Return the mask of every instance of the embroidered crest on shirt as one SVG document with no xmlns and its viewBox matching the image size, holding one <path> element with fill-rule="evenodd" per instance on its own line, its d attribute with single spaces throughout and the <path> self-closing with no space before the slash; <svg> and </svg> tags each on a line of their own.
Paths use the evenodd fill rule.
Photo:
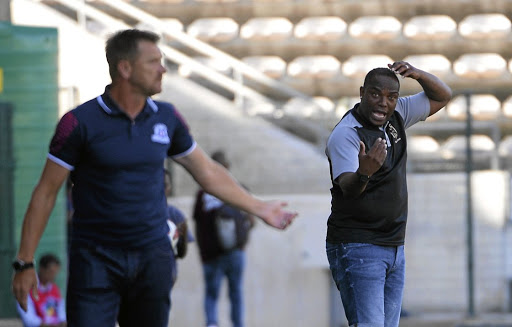
<svg viewBox="0 0 512 327">
<path fill-rule="evenodd" d="M 154 142 L 160 143 L 162 144 L 166 144 L 170 143 L 170 140 L 167 131 L 167 126 L 164 124 L 158 123 L 153 126 L 153 134 L 150 139 Z"/>
<path fill-rule="evenodd" d="M 396 129 L 389 123 L 387 127 L 388 127 L 388 130 L 392 137 L 393 137 L 395 144 L 399 142 L 401 139 L 398 135 L 398 133 Z"/>
</svg>

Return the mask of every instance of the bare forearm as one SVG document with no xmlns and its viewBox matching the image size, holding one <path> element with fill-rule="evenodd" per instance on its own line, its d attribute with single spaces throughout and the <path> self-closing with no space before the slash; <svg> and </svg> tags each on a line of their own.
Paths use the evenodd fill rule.
<svg viewBox="0 0 512 327">
<path fill-rule="evenodd" d="M 422 87 L 425 93 L 429 99 L 439 102 L 448 102 L 451 98 L 452 94 L 451 90 L 446 83 L 445 83 L 436 76 L 424 71 L 421 71 L 420 76 L 417 80 Z"/>
<path fill-rule="evenodd" d="M 215 165 L 214 169 L 200 184 L 206 192 L 213 195 L 221 200 L 250 213 L 257 214 L 258 208 L 257 208 L 260 201 L 256 199 L 241 186 L 227 170 L 220 166 Z"/>
<path fill-rule="evenodd" d="M 34 191 L 25 216 L 23 221 L 21 239 L 18 257 L 24 261 L 33 261 L 35 251 L 48 221 L 51 212 L 55 204 L 56 194 L 50 195 L 46 195 L 38 185 Z"/>
</svg>

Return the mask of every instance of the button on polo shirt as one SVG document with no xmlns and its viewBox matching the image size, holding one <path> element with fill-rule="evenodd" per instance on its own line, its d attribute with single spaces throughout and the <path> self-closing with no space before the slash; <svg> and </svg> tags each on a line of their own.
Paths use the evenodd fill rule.
<svg viewBox="0 0 512 327">
<path fill-rule="evenodd" d="M 166 157 L 177 157 L 186 155 L 192 151 L 196 145 L 184 120 L 171 104 L 152 100 L 148 98 L 142 111 L 132 120 L 122 111 L 108 94 L 108 86 L 104 94 L 81 105 L 63 116 L 58 125 L 50 146 L 49 159 L 70 170 L 73 184 L 72 195 L 74 210 L 72 233 L 72 240 L 119 247 L 141 248 L 167 238 L 167 208 L 164 186 L 163 162 Z"/>
</svg>

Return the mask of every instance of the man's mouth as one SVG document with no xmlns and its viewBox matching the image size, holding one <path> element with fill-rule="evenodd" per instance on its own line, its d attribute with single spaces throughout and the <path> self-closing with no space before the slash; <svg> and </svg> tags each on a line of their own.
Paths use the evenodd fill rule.
<svg viewBox="0 0 512 327">
<path fill-rule="evenodd" d="M 373 118 L 376 120 L 381 120 L 385 119 L 386 115 L 384 112 L 377 111 L 373 111 L 372 114 Z"/>
</svg>

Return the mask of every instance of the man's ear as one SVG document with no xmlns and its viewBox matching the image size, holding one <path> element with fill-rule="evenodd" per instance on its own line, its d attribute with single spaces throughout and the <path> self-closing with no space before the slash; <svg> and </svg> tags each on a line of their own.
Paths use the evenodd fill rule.
<svg viewBox="0 0 512 327">
<path fill-rule="evenodd" d="M 364 93 L 364 88 L 362 85 L 360 88 L 360 98 L 362 98 Z"/>
<path fill-rule="evenodd" d="M 127 60 L 120 60 L 118 64 L 118 70 L 119 74 L 122 78 L 127 79 L 130 77 L 132 70 L 132 68 L 130 62 Z"/>
</svg>

